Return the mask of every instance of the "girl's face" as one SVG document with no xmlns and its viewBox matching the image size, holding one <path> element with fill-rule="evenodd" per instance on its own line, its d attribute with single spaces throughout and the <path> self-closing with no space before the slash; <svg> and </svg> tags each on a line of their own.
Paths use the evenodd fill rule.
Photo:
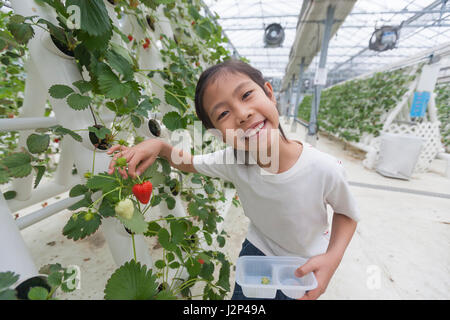
<svg viewBox="0 0 450 320">
<path fill-rule="evenodd" d="M 249 151 L 255 151 L 261 148 L 270 148 L 272 139 L 278 139 L 279 135 L 278 131 L 279 121 L 278 113 L 272 87 L 268 81 L 264 86 L 268 95 L 263 90 L 260 86 L 244 74 L 227 72 L 218 77 L 214 82 L 208 85 L 204 93 L 203 100 L 204 107 L 206 112 L 209 116 L 214 127 L 221 132 L 223 141 L 237 149 L 241 149 Z M 252 128 L 258 129 L 261 123 L 265 125 L 256 135 Z M 226 137 L 228 132 L 229 138 Z"/>
</svg>

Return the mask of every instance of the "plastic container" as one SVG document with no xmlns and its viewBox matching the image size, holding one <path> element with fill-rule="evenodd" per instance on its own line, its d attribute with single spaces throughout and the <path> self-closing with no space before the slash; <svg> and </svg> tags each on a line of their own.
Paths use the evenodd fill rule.
<svg viewBox="0 0 450 320">
<path fill-rule="evenodd" d="M 295 270 L 299 267 L 306 263 L 307 259 L 301 257 L 287 256 L 242 256 L 238 258 L 236 265 L 236 281 L 242 288 L 244 295 L 249 298 L 274 298 L 278 289 L 282 291 L 287 296 L 294 299 L 302 298 L 306 291 L 317 288 L 317 280 L 312 272 L 300 278 L 294 275 Z M 267 284 L 263 284 L 262 281 L 267 278 L 270 282 Z"/>
</svg>

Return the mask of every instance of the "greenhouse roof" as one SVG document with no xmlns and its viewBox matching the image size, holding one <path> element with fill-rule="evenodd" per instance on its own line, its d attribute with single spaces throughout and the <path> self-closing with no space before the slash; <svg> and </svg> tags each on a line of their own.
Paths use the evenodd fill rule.
<svg viewBox="0 0 450 320">
<path fill-rule="evenodd" d="M 376 70 L 383 66 L 402 60 L 418 53 L 450 42 L 450 0 L 357 0 L 334 0 L 339 7 L 355 2 L 350 12 L 342 22 L 337 21 L 340 26 L 330 39 L 326 67 L 328 71 L 328 84 L 345 80 L 361 74 Z M 211 12 L 220 15 L 218 21 L 239 55 L 248 58 L 251 64 L 262 71 L 267 78 L 271 78 L 281 86 L 281 81 L 286 75 L 290 58 L 290 53 L 302 23 L 314 23 L 314 21 L 298 21 L 304 2 L 322 3 L 330 0 L 301 1 L 293 0 L 203 0 Z M 396 48 L 382 52 L 368 50 L 369 40 L 376 27 L 387 25 L 396 26 L 402 24 L 400 35 Z M 263 40 L 265 27 L 273 23 L 278 23 L 283 27 L 285 34 L 284 41 L 280 47 L 266 48 Z M 321 34 L 325 26 L 321 22 L 315 44 L 309 44 L 317 46 L 305 75 L 311 79 L 318 65 L 321 45 Z"/>
</svg>

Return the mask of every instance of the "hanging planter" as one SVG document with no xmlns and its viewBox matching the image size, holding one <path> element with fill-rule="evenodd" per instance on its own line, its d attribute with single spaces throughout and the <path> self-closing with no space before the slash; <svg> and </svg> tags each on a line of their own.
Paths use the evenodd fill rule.
<svg viewBox="0 0 450 320">
<path fill-rule="evenodd" d="M 111 142 L 112 140 L 111 131 L 102 125 L 96 124 L 94 126 L 90 127 L 89 128 L 89 138 L 93 146 L 101 150 L 105 150 L 109 149 L 112 145 Z"/>
</svg>

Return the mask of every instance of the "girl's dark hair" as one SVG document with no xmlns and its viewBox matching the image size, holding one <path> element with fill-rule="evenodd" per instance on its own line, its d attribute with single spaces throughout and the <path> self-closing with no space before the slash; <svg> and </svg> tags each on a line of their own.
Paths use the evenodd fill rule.
<svg viewBox="0 0 450 320">
<path fill-rule="evenodd" d="M 260 86 L 268 97 L 269 95 L 264 86 L 266 81 L 261 72 L 243 61 L 234 59 L 230 59 L 206 69 L 201 75 L 197 83 L 195 95 L 195 106 L 197 115 L 206 129 L 210 129 L 214 128 L 209 116 L 204 109 L 203 100 L 204 93 L 208 85 L 216 80 L 223 72 L 240 73 L 246 75 L 259 86 Z M 245 150 L 245 164 L 249 166 L 249 152 Z M 282 129 L 281 124 L 279 124 L 278 128 L 283 138 L 287 141 L 287 139 Z M 234 148 L 234 154 L 236 160 L 237 158 L 237 150 Z"/>
</svg>

